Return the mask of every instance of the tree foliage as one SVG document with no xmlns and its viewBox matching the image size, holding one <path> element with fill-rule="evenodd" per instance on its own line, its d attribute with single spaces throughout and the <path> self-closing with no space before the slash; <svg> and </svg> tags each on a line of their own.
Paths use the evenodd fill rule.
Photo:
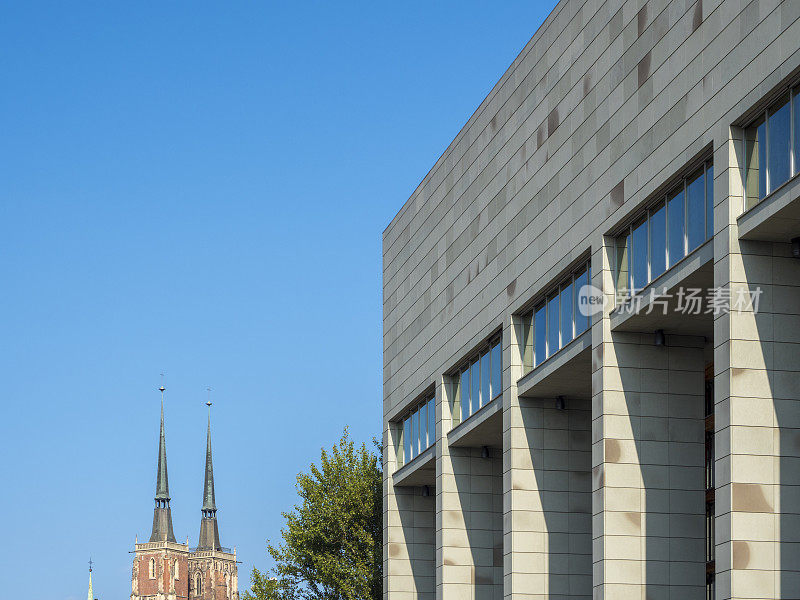
<svg viewBox="0 0 800 600">
<path fill-rule="evenodd" d="M 328 451 L 322 449 L 319 464 L 311 464 L 308 473 L 298 474 L 296 486 L 301 501 L 290 512 L 282 513 L 287 522 L 281 531 L 282 541 L 277 547 L 268 543 L 267 550 L 274 562 L 274 580 L 269 580 L 254 568 L 252 576 L 252 592 L 243 596 L 246 600 L 380 600 L 382 596 L 382 473 L 378 456 L 367 449 L 366 445 L 356 446 L 345 429 L 342 439 Z"/>
</svg>

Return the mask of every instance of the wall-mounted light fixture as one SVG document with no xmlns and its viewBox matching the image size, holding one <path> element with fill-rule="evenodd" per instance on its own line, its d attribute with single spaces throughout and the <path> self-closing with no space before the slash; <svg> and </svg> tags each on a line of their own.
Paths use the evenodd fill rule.
<svg viewBox="0 0 800 600">
<path fill-rule="evenodd" d="M 489 449 L 487 446 L 483 446 L 482 449 L 482 458 L 487 459 L 490 457 Z"/>
<path fill-rule="evenodd" d="M 666 344 L 665 334 L 663 330 L 661 329 L 655 331 L 655 342 L 654 342 L 656 346 L 665 346 Z"/>
<path fill-rule="evenodd" d="M 564 396 L 557 396 L 556 399 L 556 409 L 559 410 L 565 410 L 566 406 L 566 402 Z"/>
<path fill-rule="evenodd" d="M 422 489 L 422 495 L 423 497 L 427 497 L 431 495 L 430 494 L 429 486 L 425 485 Z"/>
<path fill-rule="evenodd" d="M 795 237 L 791 241 L 792 254 L 794 258 L 800 258 L 800 237 Z"/>
</svg>

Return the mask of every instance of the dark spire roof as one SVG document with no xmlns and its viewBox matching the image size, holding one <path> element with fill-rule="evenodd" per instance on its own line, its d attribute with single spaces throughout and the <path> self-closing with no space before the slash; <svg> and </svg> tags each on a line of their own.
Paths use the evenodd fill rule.
<svg viewBox="0 0 800 600">
<path fill-rule="evenodd" d="M 208 404 L 209 408 L 208 421 L 207 440 L 204 489 L 202 510 L 207 511 L 216 511 L 212 456 L 211 433 L 211 404 L 209 400 Z"/>
<path fill-rule="evenodd" d="M 162 397 L 161 408 L 160 437 L 154 514 L 153 525 L 150 542 L 163 541 L 177 542 L 174 535 L 169 503 L 170 499 L 168 485 L 164 417 L 164 408 L 163 393 L 165 389 L 163 385 L 159 388 Z"/>
<path fill-rule="evenodd" d="M 211 401 L 210 400 L 206 403 L 209 407 L 205 472 L 201 526 L 198 545 L 198 549 L 221 549 L 216 512 L 213 472 L 211 437 Z"/>
<path fill-rule="evenodd" d="M 165 438 L 163 393 L 164 389 L 162 385 L 159 389 L 162 393 L 161 414 L 159 449 L 157 475 L 156 491 L 155 500 L 170 500 L 168 484 L 167 463 Z"/>
</svg>

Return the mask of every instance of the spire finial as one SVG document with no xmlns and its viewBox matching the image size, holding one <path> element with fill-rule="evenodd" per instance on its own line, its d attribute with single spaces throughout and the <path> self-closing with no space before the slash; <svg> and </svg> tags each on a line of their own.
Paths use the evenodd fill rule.
<svg viewBox="0 0 800 600">
<path fill-rule="evenodd" d="M 93 562 L 91 557 L 90 555 L 89 564 L 89 570 L 90 574 L 92 572 Z"/>
</svg>

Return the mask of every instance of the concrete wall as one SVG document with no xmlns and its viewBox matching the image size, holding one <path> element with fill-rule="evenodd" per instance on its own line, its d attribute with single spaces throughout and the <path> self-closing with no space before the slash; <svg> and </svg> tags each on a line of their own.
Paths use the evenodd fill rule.
<svg viewBox="0 0 800 600">
<path fill-rule="evenodd" d="M 546 414 L 517 397 L 517 380 L 522 376 L 513 318 L 584 253 L 591 254 L 593 283 L 611 294 L 607 236 L 710 148 L 715 164 L 714 284 L 755 283 L 768 270 L 767 318 L 716 319 L 713 334 L 715 368 L 718 475 L 731 483 L 717 490 L 718 598 L 747 597 L 757 589 L 787 590 L 794 581 L 793 505 L 798 388 L 795 354 L 797 309 L 791 308 L 799 276 L 784 244 L 739 244 L 736 221 L 743 208 L 734 126 L 800 68 L 800 2 L 789 0 L 563 0 L 558 4 L 384 232 L 384 440 L 392 439 L 392 421 L 429 386 L 437 384 L 436 503 L 419 514 L 433 514 L 429 533 L 414 528 L 413 539 L 428 539 L 438 558 L 427 559 L 429 546 L 412 544 L 419 560 L 393 548 L 403 510 L 397 497 L 412 493 L 392 485 L 393 451 L 387 443 L 385 497 L 388 526 L 385 594 L 390 598 L 406 596 L 473 598 L 462 591 L 448 593 L 445 567 L 447 510 L 460 504 L 444 497 L 456 468 L 446 437 L 451 427 L 444 410 L 442 378 L 485 338 L 502 326 L 504 371 L 502 457 L 504 597 L 549 598 L 566 595 L 542 533 L 555 531 L 545 517 L 550 492 L 538 475 L 549 471 L 550 459 L 535 444 L 549 433 Z M 665 597 L 669 585 L 681 584 L 685 598 L 698 592 L 696 537 L 687 530 L 698 518 L 697 439 L 683 439 L 671 423 L 696 431 L 702 403 L 703 346 L 686 342 L 670 348 L 667 360 L 652 356 L 652 339 L 612 333 L 607 311 L 592 322 L 591 412 L 592 582 L 595 598 L 625 598 L 613 593 Z M 567 570 L 581 582 L 587 570 L 578 548 Z M 763 491 L 762 513 L 736 501 L 739 491 L 745 499 Z M 436 585 L 429 588 L 421 571 L 411 574 L 410 564 L 427 565 Z M 666 382 L 666 389 L 648 389 L 650 374 Z M 585 431 L 580 419 L 569 424 L 567 437 Z M 461 566 L 484 566 L 470 551 Z M 577 500 L 569 523 L 583 523 Z M 626 536 L 638 541 L 638 555 L 624 544 Z M 585 582 L 566 594 L 587 596 Z M 584 540 L 584 527 L 575 525 L 576 540 Z M 567 477 L 581 478 L 580 469 L 569 468 Z M 654 548 L 663 541 L 667 554 Z"/>
</svg>

